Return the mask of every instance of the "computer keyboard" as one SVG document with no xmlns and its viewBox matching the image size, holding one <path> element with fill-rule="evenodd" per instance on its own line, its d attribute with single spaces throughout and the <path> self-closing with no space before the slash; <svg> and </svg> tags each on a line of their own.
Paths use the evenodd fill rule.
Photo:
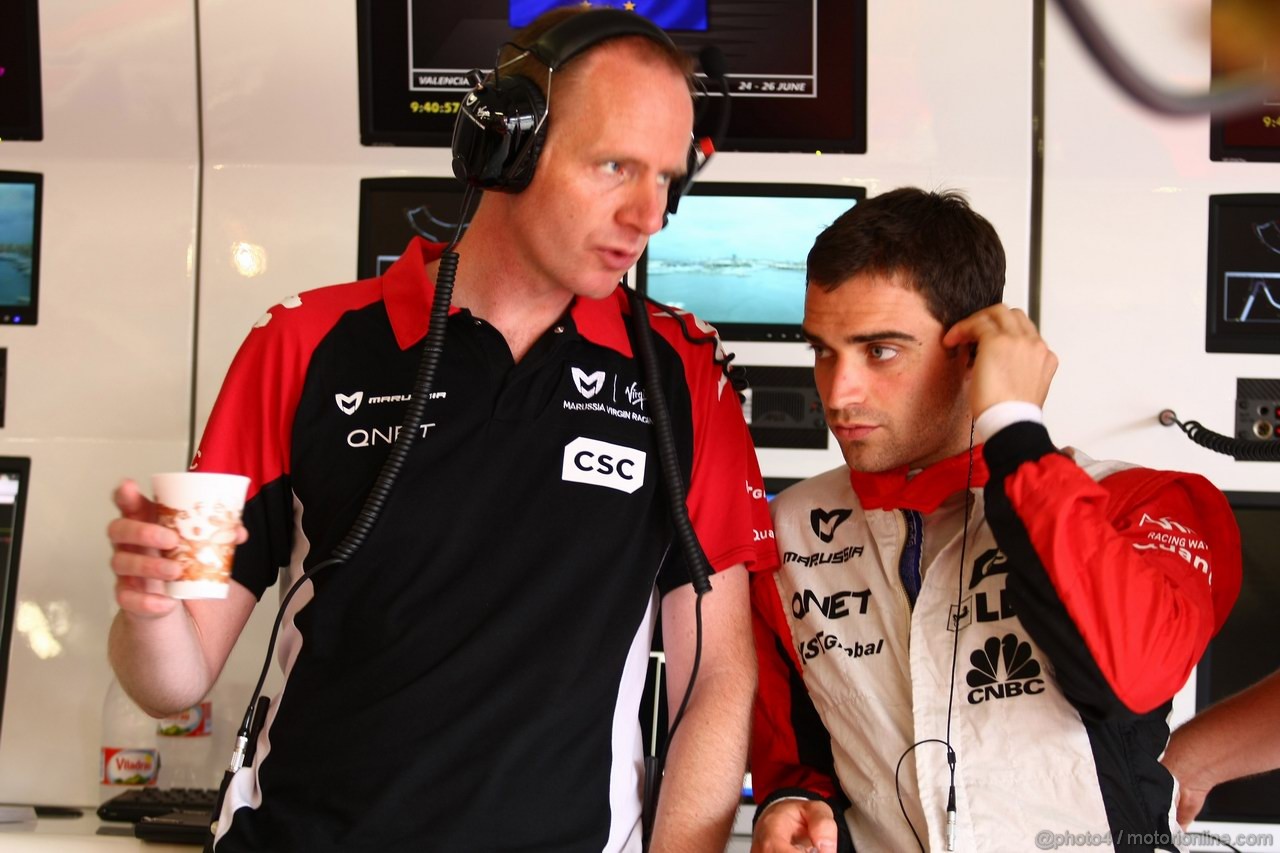
<svg viewBox="0 0 1280 853">
<path fill-rule="evenodd" d="M 217 798 L 217 789 L 174 788 L 170 789 L 140 788 L 124 791 L 102 803 L 97 810 L 98 817 L 105 821 L 117 821 L 136 822 L 145 817 L 153 817 L 180 811 L 211 813 Z"/>
<path fill-rule="evenodd" d="M 145 841 L 175 844 L 203 845 L 212 838 L 211 823 L 211 814 L 207 811 L 173 811 L 162 815 L 144 817 L 133 825 L 135 837 Z"/>
</svg>

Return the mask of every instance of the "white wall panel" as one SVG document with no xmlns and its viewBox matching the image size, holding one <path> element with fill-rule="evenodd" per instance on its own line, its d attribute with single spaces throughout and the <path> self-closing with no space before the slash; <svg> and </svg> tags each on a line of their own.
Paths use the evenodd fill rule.
<svg viewBox="0 0 1280 853">
<path fill-rule="evenodd" d="M 107 683 L 106 630 L 114 609 L 104 529 L 113 511 L 108 497 L 117 479 L 185 465 L 189 417 L 194 307 L 193 273 L 198 150 L 193 11 L 190 5 L 120 0 L 40 4 L 45 140 L 0 144 L 0 168 L 44 172 L 39 325 L 0 328 L 0 345 L 9 349 L 6 421 L 0 432 L 0 454 L 32 456 L 32 479 L 17 598 L 29 631 L 14 638 L 0 743 L 0 801 L 94 802 L 101 706 Z M 58 652 L 51 655 L 33 636 L 46 623 Z"/>
<path fill-rule="evenodd" d="M 295 0 L 267 3 L 227 0 L 201 3 L 202 70 L 204 91 L 205 177 L 204 234 L 197 385 L 197 425 L 203 425 L 233 354 L 254 321 L 275 302 L 299 291 L 355 279 L 359 181 L 366 176 L 451 175 L 446 149 L 363 147 L 359 143 L 358 80 L 355 4 L 349 3 L 314 4 Z M 263 274 L 247 278 L 232 263 L 232 245 L 241 241 L 261 248 L 267 263 Z"/>
</svg>

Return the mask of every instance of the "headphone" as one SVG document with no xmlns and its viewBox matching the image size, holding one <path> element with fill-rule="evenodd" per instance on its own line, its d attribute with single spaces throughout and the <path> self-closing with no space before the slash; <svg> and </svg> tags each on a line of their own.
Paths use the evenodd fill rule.
<svg viewBox="0 0 1280 853">
<path fill-rule="evenodd" d="M 522 192 L 531 182 L 546 134 L 547 100 L 536 83 L 524 75 L 500 76 L 496 67 L 491 79 L 483 80 L 479 72 L 472 72 L 475 87 L 462 99 L 452 138 L 452 165 L 455 176 L 473 188 L 513 193 Z M 521 49 L 537 58 L 553 72 L 575 56 L 604 41 L 621 36 L 641 36 L 674 50 L 678 49 L 661 28 L 635 13 L 614 9 L 596 9 L 567 18 L 542 34 L 533 45 Z M 704 164 L 713 150 L 709 140 L 691 141 L 686 177 L 672 182 L 668 191 L 667 213 L 674 213 L 682 195 L 692 182 L 694 172 Z"/>
</svg>

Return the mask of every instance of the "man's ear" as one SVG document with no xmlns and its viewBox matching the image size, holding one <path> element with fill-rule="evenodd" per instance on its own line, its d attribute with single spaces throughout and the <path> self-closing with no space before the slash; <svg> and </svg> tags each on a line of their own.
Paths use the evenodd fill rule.
<svg viewBox="0 0 1280 853">
<path fill-rule="evenodd" d="M 968 345 L 968 349 L 969 355 L 967 365 L 970 369 L 973 367 L 976 361 L 977 352 L 978 348 L 978 344 L 975 342 Z"/>
</svg>

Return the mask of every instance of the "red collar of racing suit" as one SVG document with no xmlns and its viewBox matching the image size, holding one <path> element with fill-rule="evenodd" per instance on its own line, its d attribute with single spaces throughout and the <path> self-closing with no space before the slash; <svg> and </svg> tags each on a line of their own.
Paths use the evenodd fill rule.
<svg viewBox="0 0 1280 853">
<path fill-rule="evenodd" d="M 942 502 L 952 495 L 965 489 L 967 483 L 975 487 L 984 486 L 988 479 L 988 470 L 982 454 L 982 445 L 973 446 L 973 466 L 971 479 L 969 475 L 969 450 L 938 462 L 910 476 L 906 466 L 888 471 L 871 473 L 850 471 L 851 485 L 864 509 L 913 509 L 927 514 L 935 511 Z"/>
</svg>

